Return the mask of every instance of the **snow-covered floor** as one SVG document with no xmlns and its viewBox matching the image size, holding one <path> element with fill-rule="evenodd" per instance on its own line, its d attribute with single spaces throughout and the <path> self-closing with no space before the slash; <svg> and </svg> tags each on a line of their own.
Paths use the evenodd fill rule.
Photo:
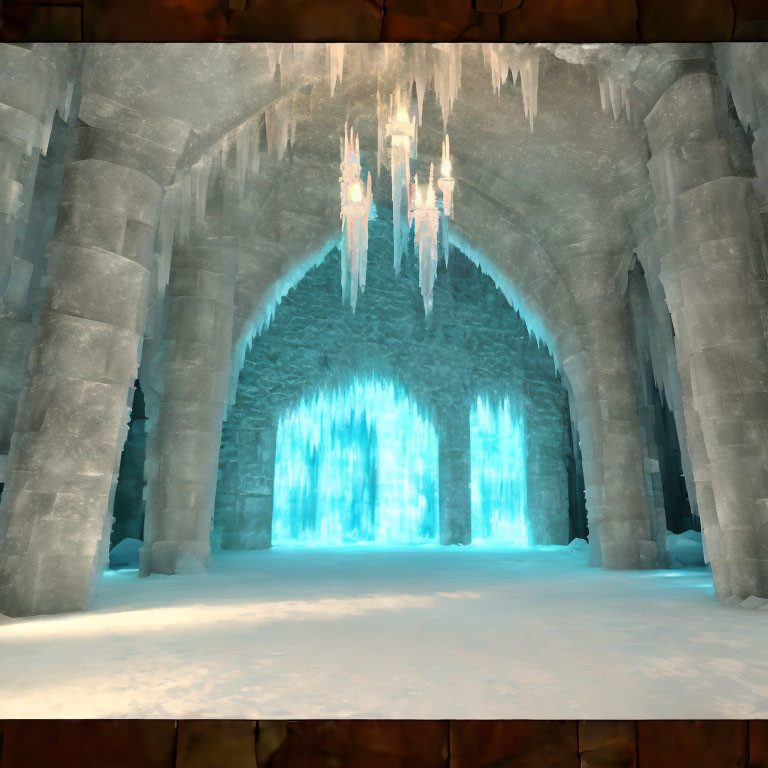
<svg viewBox="0 0 768 768">
<path fill-rule="evenodd" d="M 227 717 L 272 718 L 382 717 L 389 718 L 768 718 L 768 611 L 719 605 L 707 570 L 611 572 L 586 567 L 583 556 L 562 548 L 508 551 L 463 548 L 383 550 L 353 548 L 341 550 L 279 550 L 217 554 L 212 575 L 137 579 L 135 572 L 110 573 L 91 612 L 0 623 L 0 717 Z"/>
</svg>

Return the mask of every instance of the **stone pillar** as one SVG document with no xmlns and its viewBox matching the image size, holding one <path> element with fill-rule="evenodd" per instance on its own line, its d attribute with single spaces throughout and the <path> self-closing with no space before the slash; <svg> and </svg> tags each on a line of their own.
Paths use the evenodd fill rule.
<svg viewBox="0 0 768 768">
<path fill-rule="evenodd" d="M 34 265 L 19 253 L 30 208 L 40 154 L 47 142 L 47 135 L 56 107 L 56 72 L 52 65 L 30 50 L 10 45 L 0 45 L 0 129 L 0 340 L 0 482 L 4 482 L 6 461 L 20 392 L 22 388 L 27 355 L 34 338 L 34 330 L 27 315 L 22 316 Z"/>
<path fill-rule="evenodd" d="M 189 131 L 176 121 L 142 117 L 118 104 L 89 93 L 81 105 L 81 122 L 73 134 L 55 233 L 48 252 L 49 278 L 11 442 L 6 485 L 0 508 L 0 612 L 16 616 L 84 609 L 88 605 L 93 585 L 107 562 L 113 495 L 124 441 L 147 309 L 150 267 L 164 184 Z"/>
<path fill-rule="evenodd" d="M 208 237 L 198 230 L 189 243 L 175 248 L 167 293 L 168 317 L 165 331 L 162 390 L 158 417 L 148 438 L 146 477 L 147 483 L 147 505 L 144 544 L 140 553 L 140 576 L 155 573 L 193 573 L 203 571 L 210 561 L 210 537 L 216 487 L 223 417 L 229 398 L 229 381 L 237 258 L 236 241 L 230 238 Z"/>
<path fill-rule="evenodd" d="M 658 332 L 658 326 L 644 279 L 639 270 L 632 270 L 629 276 L 628 289 L 638 366 L 637 375 L 640 397 L 639 408 L 641 435 L 644 448 L 644 468 L 646 491 L 646 502 L 648 507 L 652 538 L 658 545 L 659 564 L 663 566 L 666 562 L 666 544 L 667 524 L 661 473 L 659 443 L 662 436 L 658 434 L 654 390 L 658 383 L 663 392 L 666 378 L 661 366 L 666 360 L 660 361 L 659 338 L 650 335 L 654 331 Z"/>
<path fill-rule="evenodd" d="M 719 526 L 715 514 L 706 452 L 701 437 L 701 428 L 698 415 L 693 407 L 689 364 L 683 337 L 674 334 L 673 325 L 680 329 L 684 321 L 680 303 L 675 300 L 677 289 L 667 298 L 661 279 L 661 257 L 668 249 L 669 232 L 666 226 L 658 227 L 652 210 L 635 228 L 639 243 L 636 252 L 644 272 L 650 310 L 644 319 L 647 324 L 655 377 L 662 387 L 667 403 L 674 415 L 681 455 L 682 466 L 692 513 L 699 516 L 702 522 L 705 543 L 708 529 L 713 541 L 719 542 Z M 714 568 L 716 584 L 722 576 L 723 568 Z M 654 338 L 658 346 L 654 351 Z"/>
<path fill-rule="evenodd" d="M 698 72 L 678 79 L 664 92 L 646 119 L 652 158 L 649 164 L 658 203 L 656 216 L 668 230 L 668 244 L 662 256 L 661 276 L 674 322 L 682 380 L 687 379 L 685 366 L 690 365 L 691 407 L 699 417 L 701 445 L 697 445 L 689 427 L 689 446 L 693 454 L 705 452 L 715 509 L 710 509 L 697 488 L 698 502 L 718 592 L 722 597 L 768 596 L 768 456 L 764 434 L 768 416 L 768 358 L 762 314 L 768 301 L 768 276 L 765 269 L 763 235 L 752 179 L 735 177 L 725 137 L 727 109 L 722 83 L 714 76 Z"/>
<path fill-rule="evenodd" d="M 440 537 L 441 544 L 470 544 L 472 539 L 471 528 L 471 496 L 470 491 L 471 471 L 470 420 L 470 407 L 463 403 L 452 408 L 442 408 L 434 421 L 438 436 L 438 454 Z"/>
<path fill-rule="evenodd" d="M 551 383 L 543 378 L 528 380 L 525 384 L 526 485 L 528 520 L 532 543 L 538 545 L 567 545 L 569 541 L 569 514 L 568 475 L 566 463 L 567 445 L 567 432 L 570 428 L 566 413 L 567 394 L 564 388 L 553 390 Z"/>
<path fill-rule="evenodd" d="M 219 468 L 219 481 L 216 493 L 215 524 L 215 536 L 217 544 L 223 549 L 247 550 L 269 548 L 271 543 L 274 481 L 277 431 L 274 425 L 252 428 L 241 427 L 232 431 L 222 443 L 222 453 Z"/>
<path fill-rule="evenodd" d="M 564 276 L 574 295 L 579 296 L 584 320 L 581 326 L 563 332 L 558 342 L 564 370 L 571 386 L 582 455 L 590 535 L 592 564 L 617 569 L 657 567 L 658 549 L 652 537 L 647 506 L 635 363 L 631 353 L 631 340 L 627 325 L 627 309 L 615 279 L 618 269 L 618 260 L 613 254 L 580 254 L 565 262 Z"/>
<path fill-rule="evenodd" d="M 687 329 L 678 279 L 667 272 L 664 280 L 669 310 L 675 330 L 674 342 L 681 388 L 681 396 L 687 443 L 696 495 L 696 502 L 701 521 L 703 537 L 713 574 L 713 579 L 718 595 L 726 597 L 732 594 L 732 584 L 731 567 L 724 555 L 722 536 L 710 474 L 710 462 L 699 415 L 694 403 Z"/>
</svg>

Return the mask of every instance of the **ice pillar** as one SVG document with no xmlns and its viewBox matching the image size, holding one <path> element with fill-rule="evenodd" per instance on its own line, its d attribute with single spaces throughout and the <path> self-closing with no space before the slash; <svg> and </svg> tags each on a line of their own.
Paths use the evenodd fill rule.
<svg viewBox="0 0 768 768">
<path fill-rule="evenodd" d="M 634 363 L 630 350 L 631 342 L 627 325 L 627 310 L 614 279 L 617 271 L 616 258 L 613 254 L 581 254 L 569 260 L 563 272 L 565 280 L 584 303 L 584 321 L 581 325 L 563 332 L 558 344 L 563 360 L 563 368 L 569 380 L 581 448 L 590 534 L 592 564 L 617 569 L 657 567 L 658 548 L 652 537 L 646 499 L 642 441 Z"/>
<path fill-rule="evenodd" d="M 272 424 L 251 428 L 240 427 L 229 434 L 229 439 L 223 442 L 216 496 L 215 521 L 215 535 L 217 543 L 222 549 L 262 549 L 271 547 L 273 500 L 276 451 L 276 427 Z"/>
<path fill-rule="evenodd" d="M 144 545 L 140 553 L 140 575 L 162 574 L 203 572 L 210 560 L 210 535 L 217 479 L 223 417 L 229 398 L 229 379 L 231 362 L 237 244 L 233 238 L 217 237 L 207 238 L 198 230 L 189 242 L 174 249 L 167 295 L 168 315 L 163 346 L 162 389 L 158 416 L 149 435 L 145 470 L 147 502 Z"/>
<path fill-rule="evenodd" d="M 438 456 L 439 514 L 440 544 L 469 544 L 471 540 L 471 495 L 470 491 L 471 473 L 470 406 L 464 403 L 458 403 L 451 408 L 447 407 L 440 409 L 435 419 L 439 443 Z"/>
<path fill-rule="evenodd" d="M 657 218 L 664 237 L 660 276 L 673 319 L 684 399 L 690 379 L 690 405 L 686 410 L 686 424 L 696 479 L 697 499 L 718 593 L 723 597 L 768 596 L 768 452 L 763 434 L 768 417 L 768 362 L 763 315 L 768 298 L 766 269 L 762 249 L 762 229 L 752 179 L 735 176 L 726 138 L 727 106 L 723 87 L 718 78 L 703 72 L 684 75 L 667 88 L 645 120 L 652 156 L 649 166 L 657 201 Z M 712 499 L 702 492 L 711 483 Z"/>
<path fill-rule="evenodd" d="M 20 391 L 23 384 L 27 355 L 34 338 L 34 330 L 25 306 L 35 264 L 20 252 L 29 215 L 39 158 L 46 138 L 46 128 L 56 107 L 54 98 L 57 83 L 54 68 L 33 51 L 15 46 L 1 45 L 0 51 L 0 124 L 0 340 L 0 483 L 4 482 L 5 469 Z M 44 233 L 35 229 L 31 234 L 38 240 Z M 44 226 L 40 228 L 50 237 L 51 231 Z"/>
<path fill-rule="evenodd" d="M 189 130 L 180 123 L 160 119 L 128 121 L 129 130 L 138 128 L 140 134 L 125 134 L 122 106 L 110 101 L 111 110 L 100 110 L 97 96 L 83 101 L 65 175 L 57 226 L 49 251 L 49 281 L 12 438 L 6 485 L 0 505 L 0 612 L 15 616 L 76 610 L 87 607 L 94 579 L 106 564 L 111 524 L 111 506 L 147 313 L 150 269 L 166 171 L 173 164 Z"/>
</svg>

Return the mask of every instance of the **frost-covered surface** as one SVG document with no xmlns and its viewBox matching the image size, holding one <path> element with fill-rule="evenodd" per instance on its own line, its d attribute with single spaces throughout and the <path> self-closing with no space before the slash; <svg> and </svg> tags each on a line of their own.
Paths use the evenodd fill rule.
<svg viewBox="0 0 768 768">
<path fill-rule="evenodd" d="M 768 717 L 768 610 L 721 606 L 715 597 L 708 570 L 611 572 L 586 568 L 584 548 L 506 551 L 467 548 L 404 550 L 279 550 L 217 554 L 211 576 L 155 576 L 139 582 L 132 571 L 109 575 L 92 612 L 0 622 L 0 717 L 335 717 L 653 718 Z"/>
</svg>

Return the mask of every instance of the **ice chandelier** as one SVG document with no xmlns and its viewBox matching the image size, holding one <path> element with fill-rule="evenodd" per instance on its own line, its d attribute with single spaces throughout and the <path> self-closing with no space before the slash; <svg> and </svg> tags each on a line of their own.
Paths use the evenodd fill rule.
<svg viewBox="0 0 768 768">
<path fill-rule="evenodd" d="M 398 92 L 394 98 L 390 98 L 390 119 L 386 126 L 386 134 L 391 138 L 391 163 L 394 241 L 394 266 L 396 277 L 399 273 L 402 256 L 407 254 L 408 235 L 410 228 L 409 214 L 410 204 L 410 158 L 416 156 L 416 143 L 415 139 L 416 125 L 416 118 L 409 116 L 404 100 Z"/>
<path fill-rule="evenodd" d="M 432 310 L 434 285 L 439 257 L 438 248 L 438 233 L 439 231 L 446 265 L 448 261 L 449 242 L 448 229 L 448 219 L 453 214 L 453 193 L 456 181 L 451 176 L 450 146 L 447 134 L 442 146 L 441 178 L 436 183 L 442 194 L 442 203 L 439 208 L 434 185 L 434 163 L 430 167 L 429 181 L 422 195 L 417 174 L 409 191 L 409 226 L 414 223 L 414 247 L 418 248 L 419 268 L 419 284 L 424 303 L 425 315 L 429 317 Z"/>
<path fill-rule="evenodd" d="M 418 247 L 419 261 L 419 286 L 422 294 L 426 316 L 430 315 L 432 308 L 433 292 L 438 258 L 437 245 L 438 235 L 439 215 L 434 187 L 434 165 L 430 166 L 429 182 L 423 195 L 418 183 L 418 175 L 415 176 L 413 186 L 413 205 L 409 212 L 409 225 L 415 222 L 414 231 L 414 248 Z"/>
<path fill-rule="evenodd" d="M 340 183 L 342 231 L 341 268 L 342 296 L 344 303 L 348 297 L 354 313 L 356 307 L 358 292 L 365 291 L 368 242 L 368 221 L 370 213 L 372 197 L 370 171 L 367 180 L 367 188 L 364 192 L 360 176 L 361 172 L 359 145 L 359 137 L 345 125 L 341 156 L 342 158 Z"/>
</svg>

